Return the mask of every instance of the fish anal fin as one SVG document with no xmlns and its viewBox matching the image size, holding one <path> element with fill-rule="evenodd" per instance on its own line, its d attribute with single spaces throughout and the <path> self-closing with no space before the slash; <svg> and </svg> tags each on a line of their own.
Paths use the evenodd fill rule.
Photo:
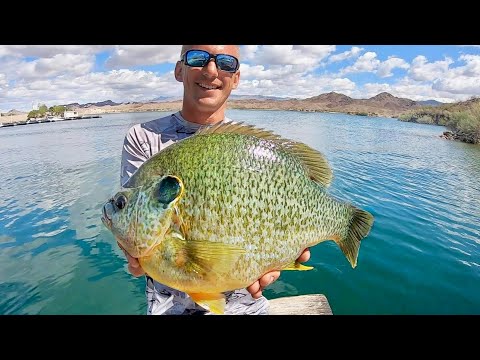
<svg viewBox="0 0 480 360">
<path fill-rule="evenodd" d="M 226 301 L 224 294 L 220 293 L 188 293 L 194 302 L 210 311 L 215 314 L 224 314 Z"/>
</svg>

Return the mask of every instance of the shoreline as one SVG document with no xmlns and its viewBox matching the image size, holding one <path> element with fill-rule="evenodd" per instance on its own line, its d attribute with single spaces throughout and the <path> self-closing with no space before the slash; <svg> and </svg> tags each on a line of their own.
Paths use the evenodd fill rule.
<svg viewBox="0 0 480 360">
<path fill-rule="evenodd" d="M 157 103 L 119 104 L 121 105 L 110 106 L 83 108 L 72 108 L 81 116 L 86 116 L 119 113 L 146 112 L 179 111 L 182 104 L 180 100 L 175 102 Z M 278 104 L 267 103 L 247 104 L 244 102 L 238 102 L 234 101 L 227 104 L 227 109 L 250 110 L 294 111 L 307 112 L 342 113 L 352 115 L 361 115 L 353 111 L 333 111 L 321 108 L 313 108 L 306 106 L 278 106 Z M 0 124 L 8 124 L 27 121 L 28 113 L 0 117 Z M 388 117 L 395 118 L 390 114 L 361 114 L 364 115 L 378 117 Z"/>
<path fill-rule="evenodd" d="M 93 116 L 105 114 L 116 113 L 142 112 L 155 111 L 164 111 L 181 110 L 181 102 L 173 102 L 171 103 L 158 103 L 136 104 L 123 104 L 114 106 L 110 106 L 86 108 L 76 108 L 72 110 L 77 111 L 79 116 Z M 27 119 L 28 113 L 18 114 L 19 115 L 3 116 L 0 117 L 0 124 L 9 124 L 26 121 Z"/>
</svg>

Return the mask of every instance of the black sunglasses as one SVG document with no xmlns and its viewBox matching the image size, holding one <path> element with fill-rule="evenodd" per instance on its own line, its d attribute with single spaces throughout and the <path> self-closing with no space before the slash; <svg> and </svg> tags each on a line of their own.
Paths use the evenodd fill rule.
<svg viewBox="0 0 480 360">
<path fill-rule="evenodd" d="M 215 55 L 203 50 L 193 50 L 195 49 L 186 51 L 182 57 L 182 61 L 187 65 L 193 67 L 203 67 L 208 64 L 212 57 L 215 61 L 217 68 L 223 71 L 233 73 L 237 71 L 239 67 L 239 62 L 237 58 L 231 55 L 225 54 L 217 54 Z"/>
</svg>

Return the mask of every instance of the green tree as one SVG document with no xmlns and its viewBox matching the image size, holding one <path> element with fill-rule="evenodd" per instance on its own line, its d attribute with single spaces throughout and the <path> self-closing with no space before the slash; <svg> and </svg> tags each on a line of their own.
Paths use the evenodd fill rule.
<svg viewBox="0 0 480 360">
<path fill-rule="evenodd" d="M 27 119 L 35 118 L 39 116 L 39 111 L 37 110 L 33 110 L 29 112 L 27 116 Z"/>
</svg>

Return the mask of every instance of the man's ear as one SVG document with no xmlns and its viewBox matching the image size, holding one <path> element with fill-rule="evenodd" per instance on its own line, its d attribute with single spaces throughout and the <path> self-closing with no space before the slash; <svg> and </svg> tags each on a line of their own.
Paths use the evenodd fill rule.
<svg viewBox="0 0 480 360">
<path fill-rule="evenodd" d="M 240 70 L 238 70 L 232 77 L 233 82 L 232 87 L 232 89 L 236 89 L 238 86 L 240 78 Z"/>
<path fill-rule="evenodd" d="M 175 79 L 180 82 L 183 82 L 183 68 L 182 63 L 181 61 L 177 61 L 175 68 L 175 72 L 174 70 L 175 75 Z"/>
</svg>

